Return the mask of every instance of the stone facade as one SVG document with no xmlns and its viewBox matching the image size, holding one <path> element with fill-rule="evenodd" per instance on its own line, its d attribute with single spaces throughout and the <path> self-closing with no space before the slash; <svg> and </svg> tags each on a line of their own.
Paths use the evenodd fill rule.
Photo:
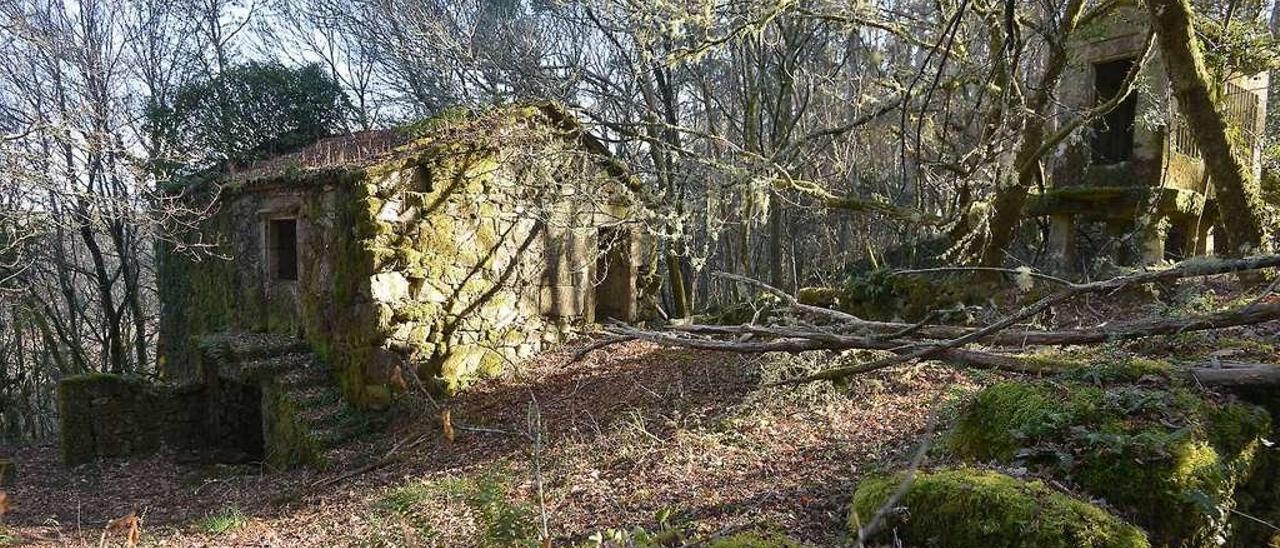
<svg viewBox="0 0 1280 548">
<path fill-rule="evenodd" d="M 1050 161 L 1051 189 L 1031 199 L 1030 214 L 1051 216 L 1051 244 L 1060 262 L 1073 266 L 1081 241 L 1104 242 L 1105 249 L 1090 249 L 1084 256 L 1108 255 L 1119 264 L 1146 264 L 1212 252 L 1213 191 L 1192 136 L 1180 119 L 1159 52 L 1155 50 L 1140 71 L 1129 107 L 1120 107 L 1109 119 L 1098 121 L 1058 147 Z M 1102 88 L 1116 85 L 1114 71 L 1122 78 L 1124 61 L 1140 59 L 1150 23 L 1142 6 L 1122 5 L 1080 30 L 1069 48 L 1070 60 L 1059 90 L 1058 127 L 1063 126 L 1104 100 Z M 1238 130 L 1251 154 L 1256 175 L 1261 173 L 1261 138 L 1265 118 L 1268 74 L 1228 76 L 1224 91 L 1229 120 Z M 1107 140 L 1110 127 L 1130 126 L 1129 142 L 1118 145 L 1125 153 L 1117 157 L 1100 152 L 1100 145 L 1116 148 L 1117 142 Z"/>
<path fill-rule="evenodd" d="M 202 224 L 201 235 L 217 242 L 222 259 L 195 260 L 173 248 L 162 249 L 159 273 L 163 306 L 160 348 L 165 374 L 173 379 L 200 378 L 192 341 L 219 331 L 265 331 L 300 335 L 330 367 L 345 398 L 362 409 L 386 406 L 395 390 L 419 381 L 436 390 L 454 393 L 480 377 L 496 373 L 595 320 L 596 310 L 624 321 L 634 320 L 645 255 L 629 219 L 629 183 L 600 147 L 562 110 L 549 106 L 499 108 L 482 114 L 442 117 L 421 128 L 392 135 L 399 142 L 363 156 L 334 161 L 333 144 L 323 142 L 307 150 L 206 184 L 205 193 L 218 192 L 216 213 Z M 275 255 L 296 258 L 296 272 L 281 272 Z M 273 231 L 292 235 L 293 252 L 281 252 L 281 239 Z"/>
</svg>

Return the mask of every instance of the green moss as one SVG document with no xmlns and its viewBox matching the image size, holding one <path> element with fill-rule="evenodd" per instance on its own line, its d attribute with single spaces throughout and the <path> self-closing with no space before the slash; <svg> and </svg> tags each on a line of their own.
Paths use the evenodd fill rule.
<svg viewBox="0 0 1280 548">
<path fill-rule="evenodd" d="M 266 456 L 269 464 L 278 469 L 285 469 L 300 466 L 324 467 L 328 464 L 318 442 L 313 437 L 314 433 L 303 421 L 297 408 L 293 402 L 283 396 L 283 390 L 271 383 L 263 390 L 264 406 L 264 429 L 267 437 L 266 444 L 270 453 Z"/>
<path fill-rule="evenodd" d="M 1236 487 L 1246 481 L 1261 438 L 1269 429 L 1269 419 L 1258 407 L 1213 402 L 1178 386 L 1154 387 L 1117 384 L 1102 386 L 1065 379 L 997 384 L 979 393 L 961 415 L 945 446 L 954 456 L 970 461 L 1041 466 L 1074 482 L 1091 495 L 1105 499 L 1151 531 L 1154 540 L 1186 546 L 1208 546 L 1227 532 L 1226 524 Z M 1166 369 L 1156 362 L 1133 362 L 1123 367 L 1104 370 L 1110 379 L 1130 379 Z"/>
<path fill-rule="evenodd" d="M 1095 360 L 1063 364 L 1060 378 L 1096 384 L 1135 382 L 1145 378 L 1153 378 L 1169 381 L 1177 380 L 1172 374 L 1173 368 L 1168 362 L 1139 357 L 1102 357 Z"/>
<path fill-rule="evenodd" d="M 709 548 L 799 548 L 803 545 L 792 539 L 778 535 L 762 535 L 751 533 L 742 533 L 713 540 L 705 544 Z"/>
<path fill-rule="evenodd" d="M 959 419 L 947 443 L 951 452 L 962 457 L 977 460 L 1012 460 L 1029 441 L 1048 437 L 1072 425 L 1092 422 L 1099 417 L 1104 395 L 1102 389 L 1076 386 L 1074 390 L 1060 389 L 1052 385 L 1033 383 L 1008 382 L 996 385 L 980 392 Z"/>
<path fill-rule="evenodd" d="M 986 303 L 992 293 L 986 285 L 974 282 L 970 276 L 926 276 L 898 274 L 888 268 L 852 275 L 841 289 L 842 293 L 838 300 L 841 309 L 863 318 L 888 320 L 897 319 L 918 320 L 933 312 L 963 305 L 972 305 Z"/>
<path fill-rule="evenodd" d="M 917 474 L 900 502 L 905 511 L 890 511 L 881 533 L 885 539 L 897 538 L 912 546 L 942 546 L 958 548 L 1019 547 L 1051 548 L 1056 547 L 1133 548 L 1150 546 L 1140 530 L 1099 508 L 1049 488 L 1039 481 L 1023 481 L 996 472 L 970 469 L 953 469 Z M 903 482 L 903 475 L 873 477 L 860 483 L 854 495 L 847 524 L 850 533 L 855 535 L 862 524 L 876 514 Z"/>
<path fill-rule="evenodd" d="M 821 287 L 805 287 L 798 290 L 797 297 L 800 303 L 808 305 L 830 307 L 838 306 L 840 298 L 843 293 L 839 288 Z"/>
</svg>

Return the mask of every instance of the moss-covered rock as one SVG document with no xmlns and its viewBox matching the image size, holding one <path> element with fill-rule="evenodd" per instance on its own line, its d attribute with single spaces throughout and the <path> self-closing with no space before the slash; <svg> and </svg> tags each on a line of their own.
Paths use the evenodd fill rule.
<svg viewBox="0 0 1280 548">
<path fill-rule="evenodd" d="M 952 455 L 971 462 L 997 462 L 1036 467 L 1077 484 L 1091 496 L 1103 498 L 1149 531 L 1158 545 L 1214 546 L 1229 535 L 1228 522 L 1237 488 L 1249 478 L 1262 437 L 1269 431 L 1270 420 L 1262 409 L 1249 405 L 1216 402 L 1178 386 L 1125 384 L 1097 385 L 1064 378 L 1052 380 L 1002 383 L 981 391 L 961 415 L 945 446 Z M 1100 371 L 1100 376 L 1131 378 L 1160 367 Z"/>
<path fill-rule="evenodd" d="M 1056 547 L 1129 548 L 1148 547 L 1149 543 L 1142 531 L 1100 508 L 1050 488 L 1039 481 L 1023 481 L 997 472 L 972 469 L 951 469 L 917 473 L 896 509 L 890 511 L 881 530 L 886 538 L 892 535 L 911 546 L 925 547 L 932 546 L 959 548 L 1052 548 Z M 860 483 L 853 497 L 847 524 L 851 534 L 856 534 L 862 524 L 876 514 L 899 488 L 905 478 L 901 474 L 869 478 Z"/>
<path fill-rule="evenodd" d="M 842 288 L 838 301 L 841 309 L 863 318 L 889 320 L 896 319 L 917 320 L 933 312 L 962 305 L 985 304 L 992 294 L 991 288 L 973 281 L 972 276 L 958 275 L 953 277 L 901 275 L 887 268 L 851 275 Z"/>
</svg>

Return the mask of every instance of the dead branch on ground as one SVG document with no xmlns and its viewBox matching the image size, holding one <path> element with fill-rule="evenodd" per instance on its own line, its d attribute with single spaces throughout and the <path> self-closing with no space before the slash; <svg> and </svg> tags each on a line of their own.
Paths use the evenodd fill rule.
<svg viewBox="0 0 1280 548">
<path fill-rule="evenodd" d="M 1256 324 L 1280 319 L 1280 303 L 1266 303 L 1260 298 L 1238 308 L 1181 318 L 1156 317 L 1067 330 L 1037 330 L 1019 326 L 1045 311 L 1084 295 L 1115 292 L 1137 286 L 1225 274 L 1253 272 L 1280 267 L 1280 255 L 1267 255 L 1233 260 L 1196 258 L 1166 269 L 1145 271 L 1082 284 L 1053 277 L 1053 281 L 1065 287 L 983 327 L 930 324 L 932 314 L 918 324 L 866 320 L 842 311 L 801 303 L 792 295 L 759 281 L 734 274 L 714 273 L 719 277 L 735 281 L 778 297 L 789 312 L 770 325 L 678 325 L 659 330 L 618 324 L 605 326 L 604 337 L 582 349 L 574 359 L 580 359 L 590 352 L 625 341 L 642 340 L 665 346 L 743 353 L 869 350 L 888 351 L 888 356 L 866 362 L 832 368 L 804 377 L 786 381 L 781 384 L 841 379 L 913 361 L 935 359 L 962 366 L 1028 373 L 1047 373 L 1053 368 L 1014 353 L 1035 346 L 1083 345 Z M 1189 370 L 1201 383 L 1226 386 L 1249 385 L 1280 385 L 1280 372 L 1265 364 L 1234 364 L 1229 367 L 1212 364 Z"/>
</svg>

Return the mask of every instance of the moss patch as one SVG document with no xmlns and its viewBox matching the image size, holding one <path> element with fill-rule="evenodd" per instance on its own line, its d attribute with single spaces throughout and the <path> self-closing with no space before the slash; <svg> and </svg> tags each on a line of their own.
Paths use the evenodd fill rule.
<svg viewBox="0 0 1280 548">
<path fill-rule="evenodd" d="M 824 295 L 825 300 L 837 300 L 840 309 L 863 318 L 889 320 L 897 319 L 918 320 L 932 312 L 964 305 L 984 304 L 993 293 L 988 286 L 973 281 L 971 276 L 964 275 L 950 276 L 926 276 L 897 274 L 886 268 L 852 275 L 843 286 L 839 297 Z M 965 318 L 941 318 L 948 321 L 962 320 Z"/>
<path fill-rule="evenodd" d="M 1091 495 L 1101 497 L 1147 528 L 1158 543 L 1209 547 L 1228 534 L 1227 520 L 1234 505 L 1234 492 L 1248 477 L 1262 437 L 1269 431 L 1270 419 L 1256 406 L 1211 401 L 1178 386 L 1159 387 L 1130 384 L 1097 385 L 1066 378 L 1033 382 L 997 384 L 981 392 L 962 414 L 945 446 L 953 455 L 965 460 L 1034 466 L 1074 482 Z M 1090 374 L 1077 369 L 1070 375 L 1129 380 L 1164 368 L 1140 362 L 1134 366 L 1098 370 Z"/>
<path fill-rule="evenodd" d="M 786 537 L 775 535 L 743 534 L 739 534 L 714 540 L 705 545 L 709 548 L 800 548 L 802 544 Z"/>
<path fill-rule="evenodd" d="M 997 472 L 969 469 L 953 469 L 917 474 L 901 501 L 902 511 L 891 511 L 882 530 L 887 539 L 892 533 L 911 546 L 983 547 L 1095 547 L 1148 547 L 1149 543 L 1141 531 L 1095 506 L 1049 488 L 1039 481 L 1022 481 Z M 855 536 L 861 524 L 875 514 L 898 488 L 904 478 L 900 474 L 864 479 L 854 494 L 847 525 Z"/>
</svg>

